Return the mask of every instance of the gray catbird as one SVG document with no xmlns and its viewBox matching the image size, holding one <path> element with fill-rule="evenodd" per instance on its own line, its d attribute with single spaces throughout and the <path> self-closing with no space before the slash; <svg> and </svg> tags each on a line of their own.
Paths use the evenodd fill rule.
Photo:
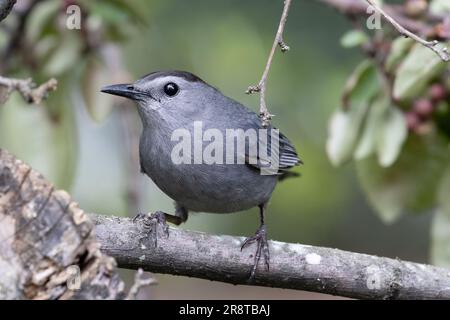
<svg viewBox="0 0 450 320">
<path fill-rule="evenodd" d="M 151 178 L 159 188 L 175 201 L 176 211 L 174 216 L 159 211 L 151 216 L 167 229 L 166 220 L 177 225 L 187 220 L 189 211 L 220 213 L 236 212 L 258 206 L 260 210 L 260 226 L 254 236 L 247 238 L 241 248 L 256 241 L 257 247 L 251 279 L 254 275 L 262 253 L 267 267 L 269 267 L 269 252 L 264 218 L 267 204 L 276 184 L 280 179 L 294 174 L 288 170 L 301 163 L 294 147 L 285 136 L 279 133 L 276 149 L 268 133 L 274 128 L 263 129 L 258 115 L 239 103 L 225 96 L 218 90 L 191 73 L 182 71 L 152 72 L 132 84 L 121 84 L 106 86 L 101 91 L 107 93 L 125 97 L 136 101 L 143 126 L 139 149 L 141 170 Z M 235 140 L 230 144 L 218 142 L 221 136 L 228 138 L 228 132 L 239 131 L 235 138 L 246 132 L 244 148 L 239 149 Z M 216 148 L 211 154 L 217 160 L 227 159 L 233 161 L 199 161 L 207 147 L 214 141 Z M 277 168 L 268 174 L 262 174 L 262 170 L 270 165 L 270 157 L 260 157 L 263 148 L 267 155 L 276 155 Z M 194 152 L 190 150 L 175 151 L 183 135 L 185 139 L 192 138 L 184 146 L 189 149 L 193 146 Z M 256 142 L 250 139 L 252 130 L 257 132 L 258 138 Z M 256 145 L 259 152 L 251 154 L 251 148 Z M 200 149 L 195 147 L 196 137 L 200 140 Z M 179 140 L 173 138 L 175 131 L 179 133 Z M 200 124 L 204 134 L 196 132 Z M 177 157 L 181 155 L 186 162 L 180 161 Z M 230 147 L 232 154 L 229 158 Z"/>
</svg>

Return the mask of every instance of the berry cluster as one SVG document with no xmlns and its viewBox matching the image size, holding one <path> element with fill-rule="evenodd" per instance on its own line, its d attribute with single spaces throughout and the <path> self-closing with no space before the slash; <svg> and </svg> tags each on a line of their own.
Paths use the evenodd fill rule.
<svg viewBox="0 0 450 320">
<path fill-rule="evenodd" d="M 406 120 L 408 128 L 410 131 L 418 134 L 422 134 L 426 132 L 430 126 L 432 118 L 437 108 L 441 102 L 447 99 L 448 93 L 444 85 L 440 83 L 432 84 L 428 90 L 427 94 L 423 97 L 413 101 L 411 109 L 405 113 Z"/>
</svg>

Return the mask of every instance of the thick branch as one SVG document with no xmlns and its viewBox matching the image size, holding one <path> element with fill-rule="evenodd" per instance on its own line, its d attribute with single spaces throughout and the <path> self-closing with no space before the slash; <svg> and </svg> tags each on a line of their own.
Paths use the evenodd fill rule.
<svg viewBox="0 0 450 320">
<path fill-rule="evenodd" d="M 264 71 L 260 81 L 256 86 L 249 86 L 246 92 L 248 94 L 259 92 L 260 94 L 260 115 L 262 122 L 263 127 L 267 127 L 273 115 L 270 114 L 267 107 L 265 98 L 266 92 L 266 85 L 268 76 L 272 62 L 277 46 L 280 46 L 282 52 L 285 52 L 289 50 L 289 46 L 284 42 L 283 38 L 283 34 L 289 10 L 292 0 L 285 0 L 284 7 L 278 28 Z"/>
<path fill-rule="evenodd" d="M 148 271 L 201 278 L 237 284 L 246 284 L 313 291 L 355 298 L 376 299 L 450 299 L 450 270 L 427 265 L 343 251 L 335 249 L 270 241 L 271 259 L 270 272 L 261 265 L 253 283 L 247 283 L 253 261 L 254 248 L 250 247 L 241 252 L 240 247 L 243 241 L 243 237 L 220 236 L 171 228 L 169 238 L 158 238 L 158 247 L 154 248 L 154 243 L 143 223 L 133 223 L 132 219 L 90 215 L 96 226 L 96 237 L 102 245 L 101 250 L 116 259 L 120 267 L 135 269 L 142 268 Z"/>
<path fill-rule="evenodd" d="M 40 104 L 47 96 L 49 92 L 56 90 L 57 84 L 57 80 L 53 78 L 42 84 L 36 87 L 31 78 L 25 80 L 19 79 L 8 78 L 0 76 L 0 87 L 6 88 L 6 93 L 7 97 L 12 91 L 17 91 L 21 94 L 25 101 L 29 103 Z"/>
</svg>

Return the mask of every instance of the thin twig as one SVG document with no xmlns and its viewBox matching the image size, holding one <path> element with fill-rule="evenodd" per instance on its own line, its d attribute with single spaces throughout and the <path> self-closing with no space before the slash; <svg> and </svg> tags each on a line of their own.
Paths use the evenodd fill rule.
<svg viewBox="0 0 450 320">
<path fill-rule="evenodd" d="M 44 83 L 37 87 L 33 82 L 31 78 L 27 79 L 20 79 L 8 78 L 0 76 L 0 87 L 6 87 L 6 96 L 1 100 L 6 100 L 11 92 L 18 91 L 22 96 L 26 102 L 36 104 L 40 104 L 47 96 L 49 92 L 56 90 L 57 86 L 57 80 L 53 78 Z"/>
<path fill-rule="evenodd" d="M 366 2 L 382 15 L 402 36 L 408 37 L 412 39 L 435 52 L 442 60 L 446 62 L 450 61 L 450 54 L 447 48 L 443 46 L 444 47 L 439 47 L 439 42 L 436 40 L 431 41 L 427 41 L 423 39 L 417 35 L 411 32 L 398 23 L 396 20 L 389 15 L 379 6 L 375 4 L 373 0 L 366 0 Z"/>
<path fill-rule="evenodd" d="M 136 300 L 138 294 L 141 288 L 152 285 L 154 285 L 158 284 L 157 280 L 151 277 L 147 278 L 144 278 L 144 272 L 142 268 L 139 268 L 136 273 L 135 275 L 135 279 L 133 284 L 129 291 L 129 292 L 126 298 L 128 300 Z"/>
<path fill-rule="evenodd" d="M 277 46 L 280 47 L 282 52 L 286 52 L 290 49 L 288 45 L 284 42 L 283 38 L 283 34 L 289 10 L 292 0 L 285 0 L 284 7 L 278 28 L 268 59 L 266 66 L 260 81 L 257 86 L 249 86 L 246 92 L 248 94 L 259 92 L 260 94 L 260 115 L 262 122 L 263 128 L 268 126 L 273 115 L 269 113 L 265 99 L 267 78 Z"/>
</svg>

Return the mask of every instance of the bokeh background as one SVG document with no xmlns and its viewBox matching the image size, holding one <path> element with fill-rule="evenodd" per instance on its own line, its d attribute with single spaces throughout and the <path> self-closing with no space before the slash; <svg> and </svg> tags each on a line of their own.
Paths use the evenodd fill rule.
<svg viewBox="0 0 450 320">
<path fill-rule="evenodd" d="M 257 111 L 259 96 L 244 94 L 247 87 L 258 82 L 266 62 L 282 9 L 282 1 L 265 0 L 239 1 L 175 0 L 153 1 L 132 1 L 143 22 L 124 16 L 97 1 L 84 5 L 105 20 L 84 17 L 93 25 L 106 21 L 121 31 L 120 39 L 106 37 L 100 56 L 105 57 L 106 64 L 81 53 L 76 39 L 83 30 L 67 30 L 52 44 L 41 44 L 36 50 L 63 42 L 66 49 L 34 68 L 12 67 L 11 71 L 20 76 L 37 75 L 37 80 L 56 75 L 63 87 L 50 97 L 54 105 L 68 111 L 54 118 L 48 116 L 45 106 L 28 106 L 14 95 L 0 110 L 0 146 L 7 149 L 43 173 L 58 185 L 67 189 L 84 210 L 97 213 L 128 216 L 156 210 L 173 211 L 173 202 L 145 176 L 139 174 L 136 140 L 141 125 L 134 106 L 117 98 L 104 98 L 99 90 L 102 85 L 134 80 L 151 71 L 173 69 L 191 71 L 226 94 Z M 352 26 L 345 18 L 332 9 L 316 1 L 296 0 L 292 5 L 284 37 L 291 50 L 284 54 L 277 51 L 268 81 L 267 103 L 270 109 L 276 116 L 273 121 L 294 143 L 305 165 L 297 169 L 302 177 L 288 180 L 278 185 L 270 203 L 267 221 L 270 239 L 324 246 L 427 263 L 429 253 L 429 232 L 431 215 L 406 215 L 391 225 L 384 225 L 369 205 L 359 184 L 352 163 L 335 169 L 329 162 L 325 150 L 329 117 L 338 105 L 345 80 L 363 56 L 357 49 L 350 50 L 340 47 L 339 38 Z M 331 298 L 327 296 L 287 290 L 230 285 L 207 281 L 157 274 L 160 284 L 141 293 L 141 298 L 245 298 L 249 299 L 268 298 Z M 235 214 L 192 214 L 183 228 L 218 234 L 253 235 L 258 225 L 258 215 L 255 209 Z M 45 23 L 53 24 L 65 17 L 65 12 L 52 11 Z M 52 10 L 50 4 L 41 4 L 48 7 L 37 13 L 34 32 L 39 33 L 39 19 Z M 122 274 L 131 281 L 133 272 L 124 270 Z M 6 41 L 5 35 L 0 40 L 0 45 Z"/>
</svg>

